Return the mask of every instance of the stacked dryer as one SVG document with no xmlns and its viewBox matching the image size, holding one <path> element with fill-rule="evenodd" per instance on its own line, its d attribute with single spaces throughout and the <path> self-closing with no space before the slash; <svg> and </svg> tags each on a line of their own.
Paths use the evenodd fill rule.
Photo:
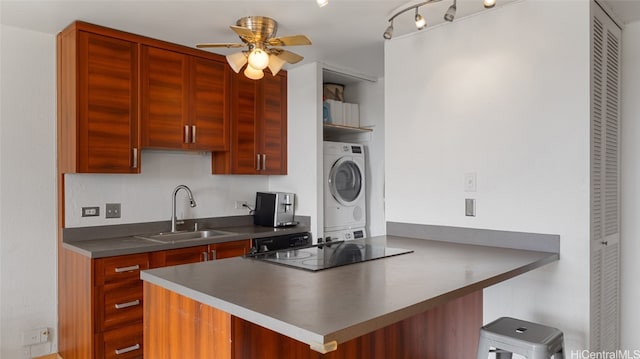
<svg viewBox="0 0 640 359">
<path fill-rule="evenodd" d="M 366 224 L 365 161 L 364 145 L 359 144 L 324 141 L 324 169 L 323 173 L 324 191 L 324 241 L 349 240 L 363 238 L 367 235 L 365 229 Z"/>
</svg>

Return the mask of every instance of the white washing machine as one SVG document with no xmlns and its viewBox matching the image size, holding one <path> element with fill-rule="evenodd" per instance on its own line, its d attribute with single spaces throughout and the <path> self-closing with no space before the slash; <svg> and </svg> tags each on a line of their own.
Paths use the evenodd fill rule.
<svg viewBox="0 0 640 359">
<path fill-rule="evenodd" d="M 323 174 L 324 190 L 324 232 L 362 228 L 366 227 L 365 162 L 365 156 L 364 145 L 358 144 L 324 141 L 324 170 Z"/>
</svg>

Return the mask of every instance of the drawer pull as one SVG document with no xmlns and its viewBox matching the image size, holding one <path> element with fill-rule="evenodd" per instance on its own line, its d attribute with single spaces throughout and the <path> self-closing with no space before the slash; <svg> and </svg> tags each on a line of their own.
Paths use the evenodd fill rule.
<svg viewBox="0 0 640 359">
<path fill-rule="evenodd" d="M 134 265 L 132 266 L 116 268 L 115 267 L 115 272 L 117 273 L 128 272 L 132 271 L 139 270 L 140 266 L 138 265 Z"/>
<path fill-rule="evenodd" d="M 115 350 L 115 354 L 118 355 L 126 353 L 140 349 L 140 345 L 139 344 L 135 344 L 135 345 L 125 348 Z"/>
<path fill-rule="evenodd" d="M 135 300 L 133 301 L 124 303 L 116 304 L 115 303 L 115 308 L 118 309 L 122 309 L 139 305 L 140 304 L 140 300 Z"/>
</svg>

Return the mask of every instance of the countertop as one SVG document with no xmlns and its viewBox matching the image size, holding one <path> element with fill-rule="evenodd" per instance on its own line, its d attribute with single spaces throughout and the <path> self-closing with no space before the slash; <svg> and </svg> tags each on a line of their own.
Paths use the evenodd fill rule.
<svg viewBox="0 0 640 359">
<path fill-rule="evenodd" d="M 90 258 L 99 258 L 189 247 L 241 240 L 261 238 L 278 235 L 307 232 L 309 230 L 305 222 L 296 226 L 276 228 L 254 225 L 247 221 L 245 217 L 238 217 L 228 221 L 229 217 L 219 221 L 213 225 L 201 225 L 199 229 L 214 229 L 234 233 L 227 236 L 215 238 L 207 238 L 170 243 L 161 243 L 137 237 L 136 235 L 162 232 L 167 231 L 168 223 L 161 222 L 157 223 L 114 226 L 92 227 L 69 229 L 70 234 L 63 236 L 63 248 L 74 251 Z"/>
<path fill-rule="evenodd" d="M 383 242 L 389 247 L 412 249 L 412 253 L 334 268 L 316 272 L 311 272 L 242 257 L 142 271 L 141 278 L 146 281 L 315 347 L 323 347 L 344 342 L 425 311 L 438 305 L 511 278 L 560 259 L 558 253 L 503 248 L 391 236 L 379 236 L 365 240 Z"/>
</svg>

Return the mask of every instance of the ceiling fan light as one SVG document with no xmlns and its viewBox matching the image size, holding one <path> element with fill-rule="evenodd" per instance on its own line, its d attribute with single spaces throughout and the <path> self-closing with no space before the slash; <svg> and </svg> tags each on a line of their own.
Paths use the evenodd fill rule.
<svg viewBox="0 0 640 359">
<path fill-rule="evenodd" d="M 244 75 L 248 78 L 254 80 L 258 80 L 263 78 L 264 76 L 264 72 L 260 69 L 256 69 L 251 66 L 251 64 L 250 64 L 246 66 L 244 73 Z"/>
<path fill-rule="evenodd" d="M 484 0 L 483 3 L 484 7 L 487 8 L 493 8 L 496 4 L 496 0 Z"/>
<path fill-rule="evenodd" d="M 259 48 L 254 48 L 249 55 L 248 60 L 250 66 L 257 70 L 263 70 L 268 66 L 269 62 L 269 54 L 263 50 Z"/>
<path fill-rule="evenodd" d="M 226 56 L 227 61 L 232 69 L 235 71 L 233 72 L 239 73 L 242 68 L 247 62 L 247 56 L 243 53 L 245 52 L 238 52 Z"/>
<path fill-rule="evenodd" d="M 275 55 L 271 55 L 270 58 L 269 64 L 268 66 L 273 76 L 277 75 L 277 74 L 282 68 L 286 62 L 286 61 Z"/>
<path fill-rule="evenodd" d="M 318 7 L 323 7 L 328 4 L 329 1 L 327 0 L 316 0 Z"/>
</svg>

